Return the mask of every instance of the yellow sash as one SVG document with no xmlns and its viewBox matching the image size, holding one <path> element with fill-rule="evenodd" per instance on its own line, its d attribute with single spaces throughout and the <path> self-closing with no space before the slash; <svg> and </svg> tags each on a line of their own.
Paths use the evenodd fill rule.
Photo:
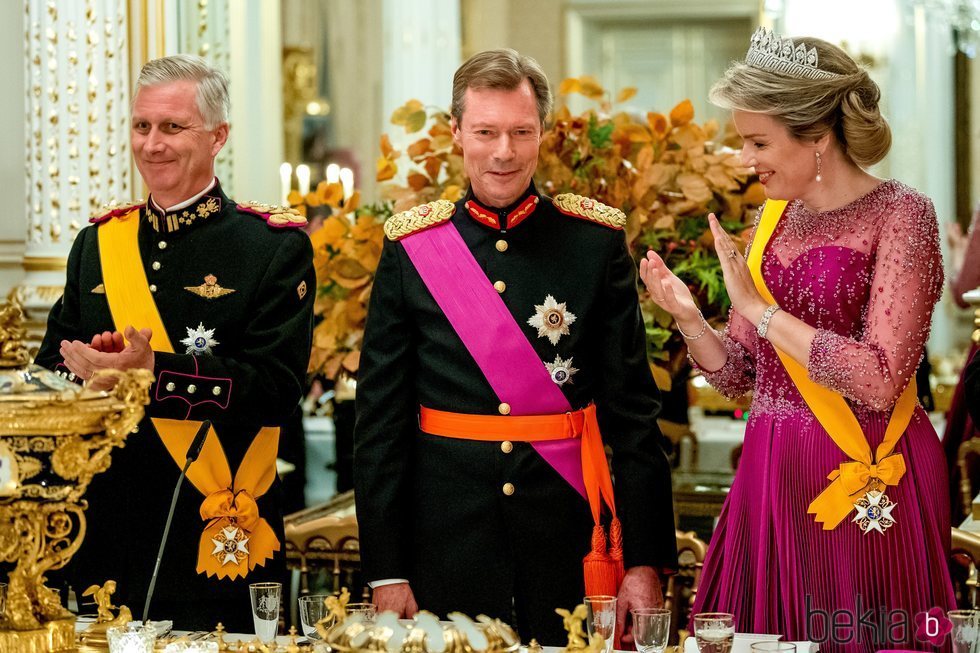
<svg viewBox="0 0 980 653">
<path fill-rule="evenodd" d="M 885 438 L 877 448 L 874 457 L 860 424 L 845 400 L 840 394 L 810 380 L 806 368 L 776 347 L 779 358 L 807 405 L 834 442 L 850 459 L 829 474 L 830 485 L 809 504 L 808 511 L 825 530 L 832 530 L 854 509 L 854 502 L 877 482 L 887 485 L 897 485 L 907 469 L 901 453 L 893 453 L 895 446 L 909 424 L 917 403 L 917 393 L 914 378 L 908 385 L 896 403 L 886 429 Z M 776 303 L 765 284 L 762 273 L 763 254 L 787 205 L 786 201 L 767 200 L 764 208 L 747 263 L 757 289 L 766 301 L 772 304 Z"/>
<path fill-rule="evenodd" d="M 281 546 L 269 524 L 260 516 L 255 500 L 268 490 L 275 478 L 279 428 L 264 427 L 257 433 L 233 480 L 225 453 L 212 426 L 198 460 L 188 469 L 187 477 L 195 488 L 205 496 L 201 509 L 201 517 L 206 523 L 200 539 L 197 572 L 224 578 L 244 577 L 257 565 L 264 565 Z M 128 326 L 152 329 L 151 345 L 154 351 L 170 353 L 174 351 L 151 293 L 138 248 L 139 207 L 125 215 L 113 218 L 98 226 L 99 248 L 104 287 L 115 327 L 120 333 Z M 166 448 L 178 466 L 183 467 L 187 450 L 201 421 L 152 418 L 153 423 Z"/>
</svg>

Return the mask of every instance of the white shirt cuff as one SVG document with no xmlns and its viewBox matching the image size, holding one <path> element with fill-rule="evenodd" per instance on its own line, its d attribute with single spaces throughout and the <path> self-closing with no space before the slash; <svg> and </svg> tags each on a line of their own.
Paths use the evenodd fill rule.
<svg viewBox="0 0 980 653">
<path fill-rule="evenodd" d="M 384 586 L 405 583 L 407 584 L 409 582 L 407 579 L 395 578 L 389 579 L 383 579 L 375 581 L 368 582 L 368 586 L 372 589 L 376 589 Z"/>
</svg>

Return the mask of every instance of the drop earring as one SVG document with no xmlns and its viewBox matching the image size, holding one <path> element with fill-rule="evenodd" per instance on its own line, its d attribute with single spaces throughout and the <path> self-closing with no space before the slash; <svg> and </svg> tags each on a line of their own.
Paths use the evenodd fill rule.
<svg viewBox="0 0 980 653">
<path fill-rule="evenodd" d="M 815 181 L 819 183 L 822 181 L 822 173 L 821 175 L 822 165 L 821 156 L 820 152 L 815 152 L 816 158 L 816 174 Z"/>
</svg>

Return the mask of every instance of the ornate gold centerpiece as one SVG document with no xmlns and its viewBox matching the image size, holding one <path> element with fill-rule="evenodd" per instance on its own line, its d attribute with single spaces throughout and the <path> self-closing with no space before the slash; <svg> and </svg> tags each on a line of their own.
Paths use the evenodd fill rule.
<svg viewBox="0 0 980 653">
<path fill-rule="evenodd" d="M 15 564 L 9 576 L 5 611 L 0 617 L 0 653 L 26 653 L 69 650 L 75 647 L 74 617 L 60 605 L 57 595 L 44 585 L 44 574 L 65 565 L 80 546 L 86 531 L 84 492 L 93 477 L 109 468 L 111 449 L 122 445 L 143 416 L 153 375 L 146 369 L 115 373 L 119 380 L 111 393 L 90 391 L 36 365 L 28 365 L 28 353 L 24 345 L 23 312 L 17 304 L 4 304 L 0 306 L 0 562 Z"/>
</svg>

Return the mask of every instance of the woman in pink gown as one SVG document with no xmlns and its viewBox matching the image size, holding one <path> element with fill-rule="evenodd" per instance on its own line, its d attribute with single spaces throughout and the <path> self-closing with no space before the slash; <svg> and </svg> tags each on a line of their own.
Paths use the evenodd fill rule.
<svg viewBox="0 0 980 653">
<path fill-rule="evenodd" d="M 784 639 L 818 641 L 823 652 L 869 653 L 885 648 L 929 648 L 918 641 L 916 615 L 934 609 L 934 616 L 955 606 L 946 563 L 950 532 L 945 462 L 940 442 L 923 409 L 904 393 L 921 357 L 933 310 L 942 290 L 942 266 L 935 213 L 930 199 L 897 181 L 877 179 L 864 170 L 886 155 L 891 141 L 889 127 L 878 111 L 879 88 L 841 49 L 816 39 L 784 40 L 761 29 L 754 37 L 745 63 L 735 63 L 712 91 L 712 102 L 732 110 L 735 124 L 743 139 L 742 162 L 756 171 L 770 198 L 751 237 L 756 280 L 743 256 L 712 215 L 709 219 L 733 307 L 724 333 L 708 328 L 686 287 L 652 251 L 641 263 L 641 275 L 653 300 L 673 315 L 694 360 L 709 382 L 729 398 L 754 391 L 741 462 L 711 542 L 694 611 L 733 612 L 738 632 L 782 634 Z M 816 396 L 808 383 L 832 389 L 839 411 L 854 413 L 856 433 L 875 455 L 874 465 L 856 463 L 831 436 L 810 400 Z M 808 510 L 845 462 L 865 469 L 865 481 L 843 493 L 842 520 L 818 523 Z M 878 450 L 894 411 L 899 438 L 893 450 Z M 882 470 L 901 459 L 904 475 Z M 794 363 L 798 380 L 787 373 Z"/>
</svg>

